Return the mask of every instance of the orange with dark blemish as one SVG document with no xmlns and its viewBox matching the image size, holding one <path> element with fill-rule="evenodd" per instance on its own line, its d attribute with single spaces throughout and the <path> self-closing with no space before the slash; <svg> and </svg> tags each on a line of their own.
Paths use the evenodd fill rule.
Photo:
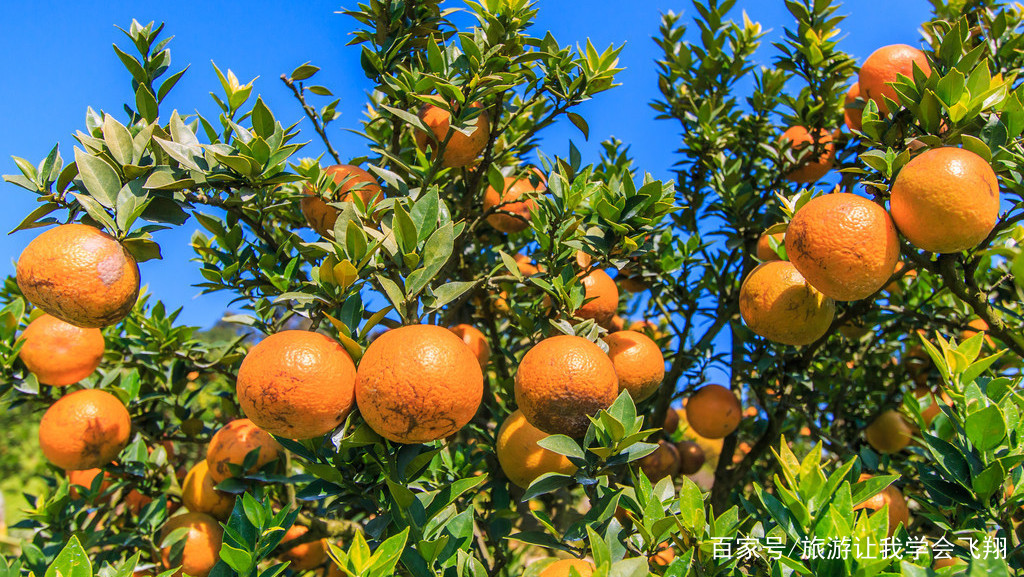
<svg viewBox="0 0 1024 577">
<path fill-rule="evenodd" d="M 45 231 L 28 244 L 17 262 L 17 284 L 30 302 L 57 318 L 80 327 L 97 328 L 117 323 L 129 313 L 137 300 L 140 284 L 139 269 L 133 256 L 112 237 L 96 228 L 81 224 L 65 224 Z"/>
<path fill-rule="evenodd" d="M 326 434 L 342 423 L 354 406 L 355 367 L 347 351 L 336 341 L 322 334 L 300 330 L 288 330 L 271 335 L 259 342 L 248 352 L 239 369 L 236 386 L 239 403 L 246 416 L 258 427 L 272 434 L 293 439 L 310 439 Z"/>
<path fill-rule="evenodd" d="M 109 464 L 128 443 L 131 430 L 131 420 L 128 411 L 118 398 L 105 391 L 94 389 L 85 389 L 70 393 L 53 404 L 43 415 L 39 429 L 39 441 L 44 456 L 56 466 L 66 470 L 92 469 Z"/>
<path fill-rule="evenodd" d="M 515 398 L 520 409 L 532 425 L 549 434 L 563 434 L 573 437 L 582 437 L 590 423 L 588 416 L 595 416 L 599 410 L 608 408 L 615 400 L 620 389 L 613 362 L 601 348 L 585 338 L 569 335 L 559 335 L 542 340 L 525 354 L 517 369 L 515 377 Z"/>
<path fill-rule="evenodd" d="M 899 258 L 900 248 L 895 226 L 884 208 L 864 197 L 847 193 L 831 193 L 813 199 L 798 210 L 787 228 L 785 239 L 786 252 L 791 262 L 809 283 L 823 294 L 835 300 L 850 301 L 864 299 L 882 288 L 892 276 Z"/>
<path fill-rule="evenodd" d="M 357 406 L 368 425 L 381 436 L 398 443 L 423 443 L 447 437 L 467 424 L 477 411 L 483 396 L 483 375 L 476 355 L 460 338 L 447 329 L 433 325 L 410 325 L 387 331 L 369 345 L 358 366 L 355 391 Z"/>
</svg>

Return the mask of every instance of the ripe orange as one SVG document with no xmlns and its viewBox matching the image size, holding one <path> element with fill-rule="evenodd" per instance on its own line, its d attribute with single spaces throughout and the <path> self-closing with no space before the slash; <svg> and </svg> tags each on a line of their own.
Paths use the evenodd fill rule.
<svg viewBox="0 0 1024 577">
<path fill-rule="evenodd" d="M 878 415 L 874 421 L 865 428 L 865 436 L 869 444 L 877 451 L 884 453 L 896 453 L 909 445 L 912 439 L 913 430 L 906 420 L 897 410 L 887 410 Z"/>
<path fill-rule="evenodd" d="M 504 178 L 504 190 L 500 196 L 494 188 L 489 186 L 486 190 L 483 201 L 483 207 L 486 212 L 497 206 L 500 212 L 491 213 L 486 219 L 489 224 L 497 230 L 506 233 L 515 233 L 528 229 L 532 211 L 536 208 L 536 202 L 530 197 L 524 200 L 519 200 L 525 195 L 531 195 L 536 192 L 543 193 L 546 189 L 545 184 L 535 176 L 521 178 L 509 177 Z"/>
<path fill-rule="evenodd" d="M 774 239 L 778 244 L 783 245 L 785 238 L 785 232 L 779 232 L 770 234 L 765 233 L 760 236 L 756 248 L 756 257 L 763 262 L 781 260 L 777 253 L 771 248 L 770 239 Z"/>
<path fill-rule="evenodd" d="M 909 527 L 909 509 L 901 491 L 896 487 L 892 485 L 861 504 L 854 507 L 853 511 L 864 509 L 870 511 L 878 511 L 888 504 L 888 536 L 892 536 L 901 522 L 905 527 Z M 871 478 L 870 474 L 861 474 L 857 482 Z"/>
<path fill-rule="evenodd" d="M 786 251 L 792 263 L 810 284 L 827 296 L 835 300 L 852 301 L 866 298 L 884 286 L 892 276 L 899 257 L 899 242 L 895 227 L 883 207 L 865 198 L 850 193 L 831 193 L 813 199 L 797 211 L 788 227 L 786 237 Z"/>
<path fill-rule="evenodd" d="M 131 421 L 128 411 L 118 398 L 105 391 L 94 389 L 83 389 L 71 393 L 58 400 L 43 415 L 39 429 L 39 440 L 43 454 L 51 463 L 65 470 L 77 470 L 101 467 L 110 463 L 127 444 L 131 430 Z"/>
<path fill-rule="evenodd" d="M 161 541 L 176 529 L 185 527 L 189 530 L 184 538 L 184 545 L 179 558 L 172 559 L 172 550 L 177 547 L 166 547 L 162 549 L 162 563 L 168 569 L 180 566 L 179 574 L 183 573 L 190 577 L 207 577 L 218 560 L 223 536 L 223 530 L 216 520 L 208 515 L 200 513 L 186 513 L 168 519 L 163 527 Z"/>
<path fill-rule="evenodd" d="M 662 330 L 660 326 L 655 322 L 648 320 L 643 320 L 630 323 L 627 330 L 640 332 L 650 337 L 656 341 L 664 339 L 668 336 L 667 332 Z"/>
<path fill-rule="evenodd" d="M 475 414 L 482 400 L 483 388 L 483 375 L 476 355 L 460 338 L 445 328 L 432 325 L 410 325 L 387 331 L 370 345 L 359 363 L 356 384 L 356 399 L 361 414 L 369 426 L 381 436 L 398 443 L 423 443 L 447 437 L 467 424 Z"/>
<path fill-rule="evenodd" d="M 972 152 L 954 147 L 944 147 L 927 150 L 908 162 L 897 175 L 891 190 L 890 204 L 893 219 L 902 234 L 917 248 L 936 253 L 955 253 L 974 247 L 991 232 L 997 220 L 1000 204 L 999 182 L 989 163 Z"/>
<path fill-rule="evenodd" d="M 528 277 L 540 272 L 539 267 L 531 262 L 531 258 L 518 252 L 514 258 L 519 271 L 523 276 Z"/>
<path fill-rule="evenodd" d="M 233 476 L 228 464 L 242 465 L 247 454 L 254 450 L 259 449 L 258 459 L 249 472 L 252 472 L 279 458 L 281 449 L 279 444 L 266 432 L 258 428 L 251 420 L 243 418 L 232 421 L 224 426 L 215 433 L 209 442 L 206 459 L 209 469 L 209 474 L 215 485 Z"/>
<path fill-rule="evenodd" d="M 806 281 L 790 261 L 771 261 L 762 264 L 752 270 L 742 284 L 739 298 L 741 315 L 744 322 L 751 331 L 774 342 L 790 345 L 808 345 L 826 333 L 834 317 L 835 305 L 832 299 L 823 295 Z"/>
<path fill-rule="evenodd" d="M 679 472 L 684 475 L 691 475 L 697 473 L 703 466 L 706 460 L 705 452 L 698 443 L 694 441 L 682 441 L 674 446 L 679 454 L 680 462 Z"/>
<path fill-rule="evenodd" d="M 507 417 L 499 429 L 496 444 L 496 454 L 502 469 L 511 482 L 525 489 L 536 479 L 546 473 L 574 474 L 577 468 L 564 456 L 541 447 L 536 443 L 549 435 L 530 424 L 520 410 L 516 410 Z"/>
<path fill-rule="evenodd" d="M 882 97 L 886 97 L 899 103 L 896 91 L 889 83 L 897 81 L 898 73 L 913 79 L 913 66 L 915 62 L 927 76 L 931 70 L 926 56 L 922 51 L 904 44 L 896 44 L 879 48 L 867 58 L 860 69 L 858 83 L 861 96 L 866 100 L 874 100 L 883 114 L 889 111 Z"/>
<path fill-rule="evenodd" d="M 608 324 L 617 311 L 619 296 L 618 288 L 613 280 L 604 270 L 595 269 L 580 279 L 585 291 L 584 304 L 576 311 L 575 316 L 585 319 L 593 319 L 602 326 Z"/>
<path fill-rule="evenodd" d="M 467 324 L 460 324 L 449 328 L 455 335 L 462 339 L 465 344 L 469 347 L 476 357 L 482 370 L 486 369 L 489 359 L 491 351 L 486 337 L 479 329 Z"/>
<path fill-rule="evenodd" d="M 229 493 L 218 491 L 214 488 L 216 483 L 210 474 L 208 462 L 204 459 L 196 463 L 188 472 L 182 485 L 182 501 L 185 507 L 191 512 L 208 514 L 218 519 L 226 519 L 232 512 L 235 502 L 235 496 Z"/>
<path fill-rule="evenodd" d="M 674 477 L 679 473 L 680 463 L 680 456 L 676 447 L 672 444 L 664 440 L 659 440 L 657 449 L 652 453 L 642 458 L 638 461 L 638 465 L 651 482 L 655 483 L 666 477 Z"/>
<path fill-rule="evenodd" d="M 312 569 L 323 564 L 328 560 L 326 538 L 292 547 L 280 555 L 280 560 L 290 562 L 289 568 L 295 571 L 303 571 Z M 308 532 L 307 526 L 293 525 L 283 536 L 282 544 L 300 537 Z"/>
<path fill-rule="evenodd" d="M 737 429 L 742 418 L 742 408 L 737 398 L 728 388 L 715 384 L 709 384 L 698 389 L 688 400 L 686 406 L 686 413 L 687 421 L 692 429 L 701 436 L 712 439 L 724 438 Z"/>
<path fill-rule="evenodd" d="M 676 556 L 675 552 L 669 541 L 658 546 L 656 552 L 648 557 L 648 562 L 653 565 L 664 567 L 670 565 Z"/>
<path fill-rule="evenodd" d="M 862 116 L 863 112 L 861 108 L 851 107 L 860 96 L 859 82 L 854 82 L 846 93 L 844 100 L 844 122 L 848 129 L 852 131 L 860 131 L 862 127 Z"/>
<path fill-rule="evenodd" d="M 28 324 L 21 336 L 25 341 L 18 355 L 29 371 L 35 374 L 40 383 L 56 386 L 64 386 L 79 382 L 93 373 L 101 362 L 105 349 L 105 343 L 101 330 L 94 328 L 83 328 L 67 323 L 48 314 L 44 314 Z"/>
<path fill-rule="evenodd" d="M 538 577 L 569 577 L 571 568 L 576 570 L 581 577 L 590 577 L 595 570 L 595 566 L 591 562 L 577 559 L 560 560 L 546 567 L 540 573 Z"/>
<path fill-rule="evenodd" d="M 345 348 L 336 341 L 322 334 L 301 330 L 287 330 L 269 336 L 258 343 L 247 353 L 238 371 L 236 390 L 240 406 L 248 418 L 259 427 L 271 434 L 294 439 L 308 439 L 318 437 L 331 431 L 343 422 L 352 409 L 354 404 L 355 366 Z"/>
<path fill-rule="evenodd" d="M 422 150 L 430 149 L 436 151 L 438 146 L 448 139 L 443 152 L 442 167 L 464 167 L 473 163 L 486 147 L 489 138 L 490 130 L 488 115 L 480 103 L 472 103 L 470 107 L 480 109 L 479 113 L 471 123 L 475 122 L 475 128 L 468 134 L 450 128 L 451 114 L 443 108 L 435 105 L 427 105 L 421 109 L 419 116 L 431 130 L 432 136 L 424 132 L 417 130 L 414 136 L 417 146 Z M 433 100 L 441 100 L 436 95 Z"/>
<path fill-rule="evenodd" d="M 529 422 L 540 430 L 550 434 L 563 434 L 573 437 L 582 437 L 590 424 L 589 417 L 611 406 L 618 394 L 618 382 L 613 362 L 597 345 L 582 337 L 567 335 L 558 335 L 543 340 L 534 346 L 525 354 L 516 371 L 514 390 L 517 404 Z"/>
<path fill-rule="evenodd" d="M 17 266 L 17 282 L 24 295 L 31 303 L 63 321 L 85 328 L 98 328 L 117 323 L 131 311 L 138 297 L 140 282 L 138 266 L 133 256 L 112 237 L 96 228 L 81 224 L 65 224 L 45 231 L 30 242 L 20 256 Z"/>
<path fill-rule="evenodd" d="M 793 126 L 785 131 L 781 138 L 791 143 L 792 147 L 798 158 L 803 158 L 799 165 L 790 172 L 786 178 L 791 181 L 798 183 L 812 183 L 818 181 L 832 168 L 835 154 L 833 135 L 824 129 L 820 129 L 817 133 L 817 144 L 813 135 L 803 126 Z M 823 152 L 816 158 L 812 156 L 803 157 L 798 152 L 808 147 L 814 148 L 816 146 Z"/>
<path fill-rule="evenodd" d="M 608 354 L 613 363 L 619 384 L 619 391 L 628 390 L 634 401 L 639 402 L 652 396 L 658 389 L 665 375 L 665 360 L 661 350 L 654 340 L 640 332 L 626 330 L 612 333 L 603 338 L 609 347 Z"/>
<path fill-rule="evenodd" d="M 374 177 L 368 172 L 356 166 L 350 165 L 333 165 L 323 169 L 338 186 L 330 197 L 330 202 L 350 202 L 353 194 L 358 194 L 364 204 L 369 207 L 373 199 L 381 195 L 382 190 Z M 300 200 L 300 209 L 310 227 L 322 236 L 332 235 L 339 211 L 318 195 L 313 183 L 309 183 L 302 189 L 306 196 Z"/>
</svg>

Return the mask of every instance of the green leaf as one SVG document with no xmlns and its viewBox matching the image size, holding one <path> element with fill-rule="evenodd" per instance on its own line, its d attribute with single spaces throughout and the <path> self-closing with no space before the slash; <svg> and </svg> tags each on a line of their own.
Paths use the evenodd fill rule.
<svg viewBox="0 0 1024 577">
<path fill-rule="evenodd" d="M 397 563 L 406 544 L 409 532 L 409 527 L 406 527 L 402 532 L 387 539 L 376 550 L 370 560 L 370 565 L 374 575 L 385 576 L 394 575 Z"/>
<path fill-rule="evenodd" d="M 126 127 L 119 122 L 111 115 L 107 114 L 104 118 L 103 131 L 104 142 L 115 160 L 122 165 L 132 163 L 134 151 L 132 137 Z"/>
<path fill-rule="evenodd" d="M 46 571 L 44 577 L 92 577 L 93 572 L 90 560 L 85 550 L 80 543 L 77 536 L 72 536 L 65 547 L 60 552 Z"/>
<path fill-rule="evenodd" d="M 413 295 L 418 294 L 441 269 L 452 255 L 454 244 L 453 225 L 449 222 L 434 232 L 426 242 L 423 253 L 423 266 L 410 274 L 406 281 L 407 293 Z"/>
<path fill-rule="evenodd" d="M 311 77 L 318 72 L 320 68 L 312 65 L 307 62 L 293 70 L 290 76 L 292 80 L 297 81 L 304 80 Z"/>
<path fill-rule="evenodd" d="M 114 221 L 103 207 L 91 197 L 81 194 L 74 193 L 73 195 L 88 215 L 100 224 L 106 229 L 114 233 L 120 232 Z"/>
<path fill-rule="evenodd" d="M 418 236 L 417 227 L 404 207 L 396 203 L 394 209 L 393 230 L 395 235 L 396 241 L 402 254 L 410 254 L 414 252 L 416 247 Z"/>
<path fill-rule="evenodd" d="M 261 97 L 258 97 L 255 103 L 251 114 L 251 118 L 254 132 L 259 136 L 265 138 L 269 138 L 274 132 L 275 124 L 275 120 L 271 112 L 264 103 Z"/>
<path fill-rule="evenodd" d="M 449 282 L 433 289 L 433 293 L 434 301 L 430 304 L 431 309 L 435 310 L 439 309 L 458 298 L 477 284 L 475 281 L 458 281 L 454 282 Z"/>
<path fill-rule="evenodd" d="M 104 159 L 88 154 L 75 146 L 75 156 L 79 174 L 83 184 L 93 199 L 106 208 L 113 208 L 115 204 L 117 195 L 122 186 L 120 179 L 114 169 Z"/>
<path fill-rule="evenodd" d="M 220 558 L 240 575 L 247 575 L 250 571 L 252 567 L 252 555 L 248 552 L 231 546 L 227 543 L 223 543 L 220 552 Z"/>
<path fill-rule="evenodd" d="M 572 112 L 568 112 L 567 114 L 570 121 L 584 134 L 585 140 L 589 140 L 589 127 L 587 123 L 583 117 L 576 113 Z"/>
<path fill-rule="evenodd" d="M 141 116 L 148 122 L 152 123 L 158 118 L 158 104 L 154 95 L 146 85 L 140 84 L 136 92 L 136 106 Z"/>
<path fill-rule="evenodd" d="M 162 254 L 159 246 L 155 241 L 144 238 L 130 238 L 123 241 L 124 246 L 133 256 L 139 262 L 144 262 L 150 260 L 162 260 Z"/>
<path fill-rule="evenodd" d="M 521 501 L 525 502 L 537 496 L 545 494 L 570 485 L 573 483 L 573 478 L 566 475 L 554 473 L 546 473 L 533 481 L 523 494 Z"/>
<path fill-rule="evenodd" d="M 581 460 L 585 459 L 585 454 L 582 448 L 572 439 L 565 435 L 557 434 L 545 437 L 537 442 L 538 446 L 568 457 L 573 457 Z"/>
<path fill-rule="evenodd" d="M 1006 434 L 1006 425 L 1000 410 L 997 406 L 992 405 L 976 411 L 967 416 L 965 429 L 968 437 L 978 449 L 984 451 L 996 447 L 1002 441 Z"/>
</svg>

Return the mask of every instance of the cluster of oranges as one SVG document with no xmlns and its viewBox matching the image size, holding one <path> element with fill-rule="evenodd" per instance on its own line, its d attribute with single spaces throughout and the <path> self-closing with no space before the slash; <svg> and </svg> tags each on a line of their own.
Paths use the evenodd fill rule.
<svg viewBox="0 0 1024 577">
<path fill-rule="evenodd" d="M 740 311 L 745 322 L 754 333 L 785 345 L 807 345 L 824 336 L 832 324 L 836 301 L 853 301 L 869 298 L 889 283 L 900 261 L 900 234 L 917 249 L 939 253 L 954 253 L 973 248 L 990 234 L 998 217 L 1000 196 L 997 178 L 989 163 L 976 154 L 957 147 L 940 147 L 916 154 L 901 170 L 891 186 L 888 212 L 882 205 L 855 194 L 835 192 L 812 199 L 796 211 L 784 233 L 774 233 L 775 243 L 784 243 L 788 261 L 782 261 L 771 249 L 770 234 L 759 240 L 757 255 L 763 262 L 745 277 L 740 294 Z M 847 100 L 852 103 L 861 98 L 874 101 L 882 112 L 889 110 L 885 99 L 896 100 L 893 84 L 899 75 L 912 76 L 915 68 L 927 75 L 931 71 L 924 53 L 907 45 L 886 46 L 873 53 L 865 62 Z M 805 128 L 793 127 L 783 135 L 801 149 L 816 141 L 825 150 L 820 157 L 808 159 L 787 176 L 795 182 L 817 182 L 831 167 L 834 155 L 831 135 L 823 133 L 812 139 Z M 847 109 L 847 124 L 854 130 L 860 129 L 859 109 L 854 105 Z"/>
</svg>

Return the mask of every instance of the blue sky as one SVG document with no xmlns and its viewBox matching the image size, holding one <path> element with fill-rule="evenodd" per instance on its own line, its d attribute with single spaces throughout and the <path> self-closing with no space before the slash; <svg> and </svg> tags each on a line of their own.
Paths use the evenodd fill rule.
<svg viewBox="0 0 1024 577">
<path fill-rule="evenodd" d="M 322 68 L 318 80 L 342 99 L 337 109 L 343 114 L 332 126 L 331 140 L 343 158 L 364 155 L 365 141 L 341 129 L 358 128 L 368 83 L 359 67 L 359 48 L 345 46 L 355 22 L 334 12 L 342 6 L 337 0 L 220 2 L 181 0 L 173 3 L 85 0 L 78 2 L 7 0 L 0 11 L 0 116 L 0 174 L 17 173 L 11 154 L 37 163 L 59 141 L 64 159 L 72 157 L 73 131 L 83 127 L 86 106 L 124 117 L 120 104 L 131 99 L 129 78 L 110 46 L 128 40 L 114 25 L 127 27 L 132 20 L 166 22 L 165 34 L 176 36 L 170 45 L 174 69 L 192 64 L 162 109 L 216 115 L 209 91 L 220 91 L 211 60 L 225 70 L 231 68 L 243 82 L 259 75 L 255 88 L 282 122 L 300 121 L 302 114 L 278 76 L 309 60 Z M 650 37 L 656 34 L 661 13 L 671 10 L 691 16 L 690 2 L 538 0 L 540 12 L 533 35 L 549 30 L 563 44 L 582 43 L 589 37 L 598 48 L 626 43 L 620 57 L 622 87 L 603 93 L 577 110 L 589 121 L 591 140 L 585 143 L 577 130 L 564 122 L 544 134 L 542 148 L 548 155 L 565 154 L 572 138 L 588 161 L 597 158 L 599 142 L 613 135 L 631 146 L 638 168 L 669 180 L 677 135 L 674 123 L 655 120 L 648 103 L 657 97 L 655 60 L 659 52 Z M 165 260 L 142 263 L 143 283 L 171 308 L 183 307 L 183 322 L 206 327 L 218 320 L 230 297 L 210 294 L 197 299 L 193 283 L 201 282 L 188 243 L 194 225 L 190 220 L 182 229 L 158 233 Z M 861 61 L 878 46 L 896 43 L 920 44 L 919 26 L 930 14 L 927 0 L 848 0 L 839 11 L 846 16 L 842 46 Z M 734 18 L 741 18 L 740 9 L 770 31 L 758 61 L 768 66 L 774 53 L 770 45 L 791 22 L 782 0 L 739 0 Z M 9 232 L 35 205 L 34 195 L 12 185 L 0 183 L 4 209 L 0 215 L 0 230 Z M 14 274 L 14 260 L 38 231 L 0 235 L 0 275 Z M 301 154 L 314 157 L 322 151 L 308 122 L 303 118 L 304 140 L 314 141 Z"/>
</svg>

